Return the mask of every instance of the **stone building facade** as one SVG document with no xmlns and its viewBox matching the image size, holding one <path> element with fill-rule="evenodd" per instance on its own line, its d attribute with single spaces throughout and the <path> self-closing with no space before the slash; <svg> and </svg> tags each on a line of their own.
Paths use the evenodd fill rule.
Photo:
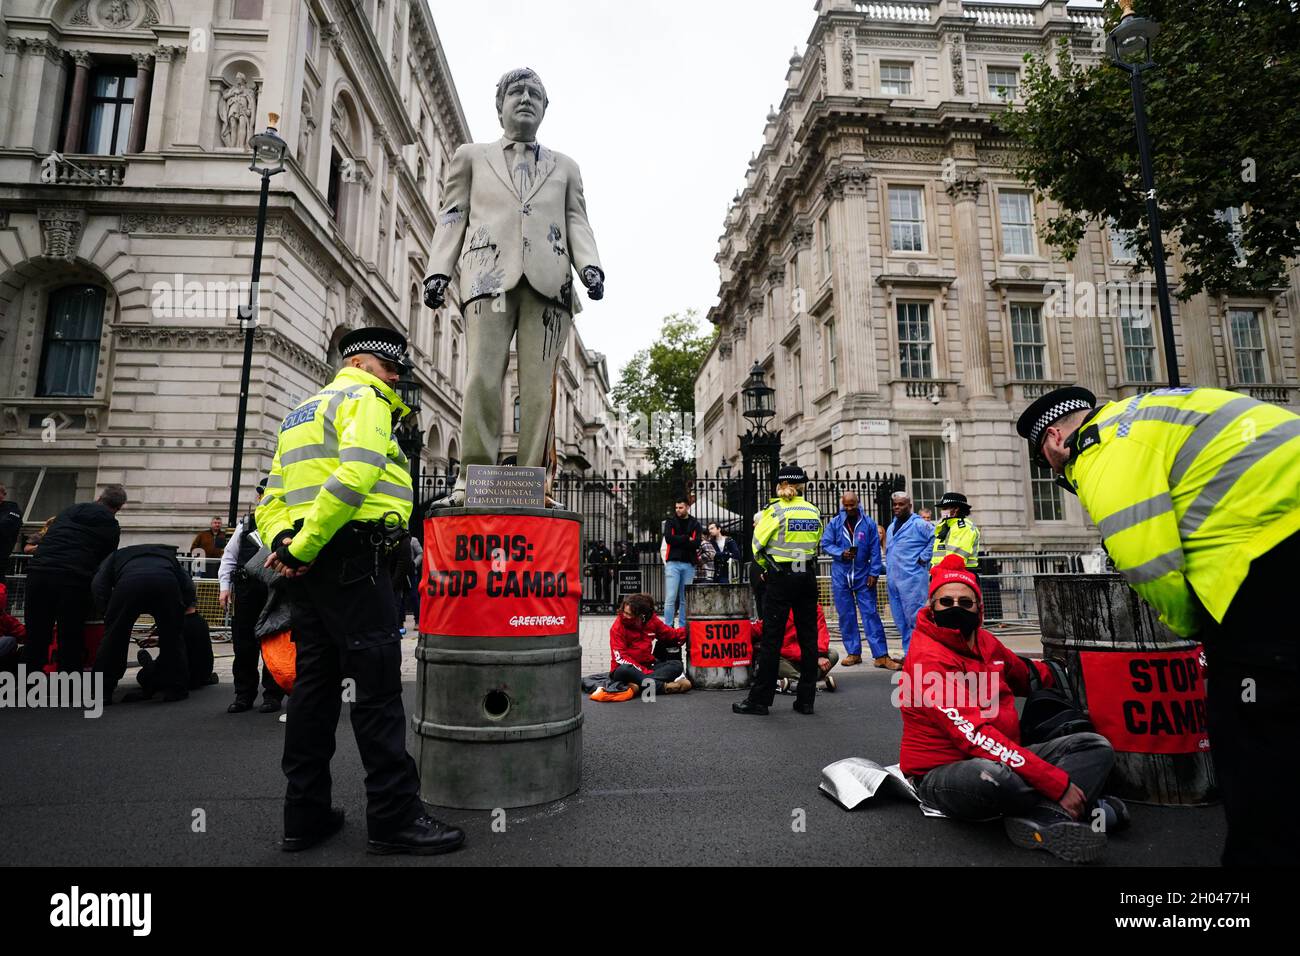
<svg viewBox="0 0 1300 956">
<path fill-rule="evenodd" d="M 280 419 L 333 375 L 341 337 L 358 326 L 387 326 L 408 335 L 420 390 L 423 471 L 444 474 L 457 466 L 466 345 L 463 318 L 455 302 L 435 313 L 423 307 L 421 291 L 448 159 L 471 136 L 437 31 L 422 0 L 11 0 L 0 12 L 0 476 L 32 525 L 108 481 L 126 484 L 132 501 L 123 513 L 124 541 L 151 539 L 186 544 L 194 531 L 228 510 L 243 342 L 238 308 L 248 300 L 260 177 L 249 170 L 248 137 L 280 113 L 278 132 L 289 145 L 284 172 L 271 178 L 242 479 L 248 489 L 269 470 Z M 587 383 L 591 360 L 579 342 L 571 347 L 569 403 Z"/>
<path fill-rule="evenodd" d="M 1025 52 L 1051 51 L 1062 36 L 1084 62 L 1103 52 L 1100 3 L 1048 0 L 1015 4 L 929 0 L 883 3 L 819 0 L 807 48 L 791 57 L 783 101 L 768 115 L 763 141 L 728 212 L 717 258 L 721 276 L 719 303 L 708 315 L 721 333 L 696 378 L 697 468 L 739 463 L 743 382 L 756 361 L 777 390 L 775 428 L 783 431 L 782 457 L 812 470 L 901 472 L 919 505 L 931 505 L 948 488 L 969 496 L 989 547 L 999 550 L 1092 548 L 1097 540 L 1076 500 L 1053 485 L 1049 473 L 1031 465 L 1013 424 L 1028 402 L 1059 384 L 1080 382 L 1106 399 L 1131 395 L 1168 382 L 1151 274 L 1135 273 L 1124 235 L 1093 227 L 1074 261 L 1066 261 L 1039 238 L 1036 227 L 1054 212 L 1013 174 L 1015 144 L 996 127 L 997 115 L 1017 99 Z M 1203 294 L 1172 306 L 1182 381 L 1232 388 L 1297 409 L 1295 325 L 1299 304 L 1294 271 L 1289 285 L 1246 296 Z M 1169 281 L 1176 292 L 1179 270 L 1175 248 Z"/>
</svg>

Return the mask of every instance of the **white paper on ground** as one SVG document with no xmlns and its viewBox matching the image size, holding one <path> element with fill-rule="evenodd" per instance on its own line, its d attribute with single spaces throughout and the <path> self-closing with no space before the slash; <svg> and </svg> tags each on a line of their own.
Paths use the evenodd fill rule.
<svg viewBox="0 0 1300 956">
<path fill-rule="evenodd" d="M 818 787 L 847 810 L 853 810 L 879 793 L 886 793 L 898 799 L 910 799 L 918 803 L 923 814 L 932 817 L 946 817 L 942 812 L 923 803 L 914 787 L 906 778 L 897 764 L 884 767 L 866 758 L 850 757 L 835 762 L 822 769 L 822 781 Z"/>
</svg>

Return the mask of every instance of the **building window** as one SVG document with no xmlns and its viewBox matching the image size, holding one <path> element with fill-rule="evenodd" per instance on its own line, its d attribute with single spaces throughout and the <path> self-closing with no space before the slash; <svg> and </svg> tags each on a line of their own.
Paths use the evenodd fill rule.
<svg viewBox="0 0 1300 956">
<path fill-rule="evenodd" d="M 342 184 L 342 175 L 343 163 L 342 158 L 336 149 L 331 149 L 331 153 L 327 197 L 327 202 L 336 223 L 340 223 L 340 215 Z"/>
<path fill-rule="evenodd" d="M 933 377 L 933 345 L 929 303 L 899 302 L 897 308 L 900 372 L 901 377 L 907 379 L 927 379 Z"/>
<path fill-rule="evenodd" d="M 880 68 L 881 84 L 881 91 L 882 95 L 908 96 L 912 95 L 912 65 L 903 63 L 882 63 Z"/>
<path fill-rule="evenodd" d="M 911 493 L 916 511 L 936 507 L 947 486 L 945 449 L 942 439 L 937 437 L 915 437 L 910 440 L 911 482 Z"/>
<path fill-rule="evenodd" d="M 22 468 L 11 470 L 0 469 L 0 483 L 6 486 L 9 500 L 17 503 L 26 510 L 21 515 L 22 523 L 38 523 L 61 512 L 77 502 L 79 485 L 88 489 L 94 487 L 95 476 L 93 472 L 84 475 L 76 471 L 42 467 Z M 4 570 L 2 566 L 8 555 L 0 555 L 0 571 Z"/>
<path fill-rule="evenodd" d="M 1126 381 L 1137 383 L 1145 383 L 1154 382 L 1156 377 L 1156 352 L 1151 317 L 1142 311 L 1126 309 L 1120 313 L 1120 322 Z"/>
<path fill-rule="evenodd" d="M 1228 313 L 1232 347 L 1238 384 L 1263 384 L 1268 381 L 1266 348 L 1264 343 L 1261 311 L 1256 309 L 1230 309 Z"/>
<path fill-rule="evenodd" d="M 241 20 L 261 20 L 263 15 L 263 0 L 232 0 L 232 19 Z"/>
<path fill-rule="evenodd" d="M 1062 491 L 1056 480 L 1056 476 L 1050 468 L 1030 462 L 1031 493 L 1034 521 L 1061 521 L 1064 517 Z"/>
<path fill-rule="evenodd" d="M 1137 258 L 1133 233 L 1118 229 L 1112 222 L 1108 227 L 1108 237 L 1110 248 L 1111 260 L 1115 262 L 1135 262 Z"/>
<path fill-rule="evenodd" d="M 1012 304 L 1010 308 L 1011 329 L 1015 375 L 1017 379 L 1028 381 L 1040 381 L 1046 379 L 1045 340 L 1040 306 Z"/>
<path fill-rule="evenodd" d="M 801 349 L 796 349 L 792 354 L 793 369 L 795 386 L 796 406 L 796 412 L 802 414 L 805 407 L 804 400 L 804 388 L 802 362 L 802 354 Z"/>
<path fill-rule="evenodd" d="M 820 226 L 822 238 L 822 255 L 821 259 L 823 280 L 828 280 L 831 276 L 832 257 L 831 252 L 831 235 L 829 217 L 829 211 L 820 219 Z"/>
<path fill-rule="evenodd" d="M 104 155 L 122 155 L 126 154 L 134 106 L 136 80 L 134 71 L 123 66 L 95 71 L 92 75 L 88 119 L 83 149 L 87 154 Z"/>
<path fill-rule="evenodd" d="M 307 27 L 307 43 L 306 50 L 308 59 L 315 63 L 317 58 L 317 54 L 319 30 L 318 24 L 314 16 L 309 13 Z"/>
<path fill-rule="evenodd" d="M 833 472 L 833 446 L 826 446 L 820 449 L 820 468 L 823 477 L 830 476 Z"/>
<path fill-rule="evenodd" d="M 520 430 L 521 412 L 521 404 L 520 397 L 516 396 L 513 400 L 512 421 L 513 433 L 518 434 Z"/>
<path fill-rule="evenodd" d="M 835 323 L 832 317 L 823 325 L 824 341 L 824 347 L 827 365 L 827 384 L 829 388 L 838 388 L 837 363 L 838 358 L 835 331 Z"/>
<path fill-rule="evenodd" d="M 102 328 L 105 295 L 103 288 L 87 285 L 74 285 L 55 290 L 49 297 L 37 392 L 41 397 L 89 397 L 94 394 Z"/>
<path fill-rule="evenodd" d="M 1006 255 L 1032 255 L 1034 251 L 1031 199 L 1029 192 L 1007 190 L 1000 191 L 998 199 L 1002 238 L 1002 252 Z"/>
<path fill-rule="evenodd" d="M 432 357 L 435 367 L 438 367 L 441 360 L 442 334 L 442 321 L 440 315 L 435 314 Z"/>
<path fill-rule="evenodd" d="M 1016 67 L 996 66 L 989 66 L 988 71 L 988 81 L 990 93 L 993 99 L 1000 100 L 1007 102 L 1015 100 L 1017 96 L 1019 76 L 1019 71 Z"/>
<path fill-rule="evenodd" d="M 889 192 L 890 234 L 890 247 L 892 251 L 911 252 L 924 252 L 924 207 L 923 188 L 914 186 L 900 187 L 890 186 Z"/>
</svg>

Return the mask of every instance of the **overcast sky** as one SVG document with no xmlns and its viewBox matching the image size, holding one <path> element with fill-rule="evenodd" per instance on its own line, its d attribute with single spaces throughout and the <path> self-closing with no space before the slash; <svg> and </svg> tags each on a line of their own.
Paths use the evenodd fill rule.
<svg viewBox="0 0 1300 956">
<path fill-rule="evenodd" d="M 813 0 L 660 0 L 648 4 L 599 0 L 428 0 L 474 140 L 491 141 L 502 135 L 494 104 L 496 81 L 507 69 L 527 65 L 539 72 L 551 102 L 537 139 L 574 159 L 581 167 L 589 213 L 607 277 L 606 299 L 585 304 L 577 324 L 586 346 L 607 354 L 612 380 L 634 351 L 651 343 L 664 315 L 694 308 L 703 316 L 716 301 L 719 279 L 714 258 L 728 203 L 743 183 L 749 157 L 760 147 L 769 104 L 780 103 L 789 58 L 796 46 L 802 51 L 815 19 Z"/>
</svg>

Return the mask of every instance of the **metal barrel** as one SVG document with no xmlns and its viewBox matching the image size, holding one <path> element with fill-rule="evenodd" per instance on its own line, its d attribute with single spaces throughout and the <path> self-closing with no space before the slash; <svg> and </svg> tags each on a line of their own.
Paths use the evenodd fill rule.
<svg viewBox="0 0 1300 956">
<path fill-rule="evenodd" d="M 434 805 L 466 809 L 489 809 L 527 806 L 557 800 L 579 789 L 582 751 L 581 653 L 576 598 L 571 629 L 557 635 L 518 637 L 484 617 L 471 621 L 478 634 L 428 634 L 422 627 L 417 652 L 417 707 L 412 719 L 423 801 Z M 429 522 L 479 515 L 489 528 L 508 527 L 517 516 L 580 524 L 577 514 L 536 508 L 486 509 L 463 508 L 440 511 Z M 532 559 L 545 567 L 549 556 L 538 553 Z M 581 557 L 570 556 L 576 566 Z"/>
<path fill-rule="evenodd" d="M 688 676 L 695 688 L 712 689 L 743 689 L 750 686 L 753 670 L 753 643 L 750 637 L 750 620 L 753 614 L 751 589 L 746 584 L 704 585 L 689 585 L 685 588 L 687 613 L 688 643 L 685 656 Z M 698 655 L 707 636 L 712 646 L 725 645 L 743 640 L 749 646 L 748 663 L 722 667 L 710 665 Z M 734 626 L 735 634 L 720 629 Z M 715 632 L 721 635 L 716 641 L 711 635 Z"/>
<path fill-rule="evenodd" d="M 1036 575 L 1035 586 L 1045 656 L 1066 663 L 1073 689 L 1095 726 L 1116 748 L 1115 763 L 1106 791 L 1139 802 L 1166 805 L 1203 805 L 1217 801 L 1216 780 L 1204 728 L 1205 702 L 1203 677 L 1193 676 L 1180 687 L 1165 675 L 1192 671 L 1187 661 L 1197 660 L 1196 671 L 1203 676 L 1197 642 L 1173 635 L 1119 574 Z M 1164 753 L 1157 730 L 1184 731 L 1183 739 L 1201 738 L 1200 750 Z M 1175 699 L 1164 695 L 1178 689 L 1184 691 Z"/>
</svg>

